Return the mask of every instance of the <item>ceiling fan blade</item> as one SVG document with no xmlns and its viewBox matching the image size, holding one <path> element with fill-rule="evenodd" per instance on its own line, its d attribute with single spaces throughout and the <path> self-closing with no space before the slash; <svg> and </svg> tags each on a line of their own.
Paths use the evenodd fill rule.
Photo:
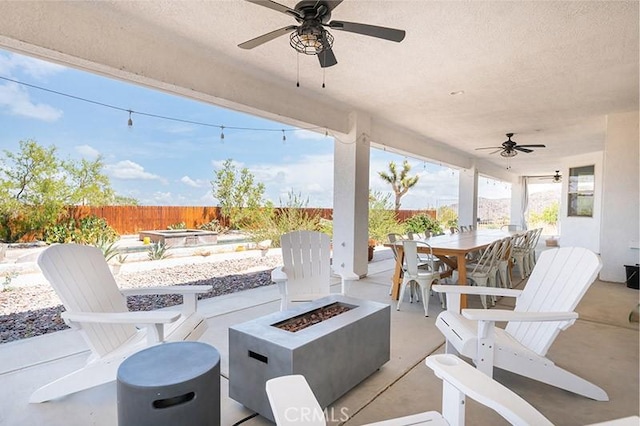
<svg viewBox="0 0 640 426">
<path fill-rule="evenodd" d="M 515 146 L 514 149 L 525 153 L 529 153 L 533 152 L 533 150 L 526 148 L 521 147 L 523 146 Z"/>
<path fill-rule="evenodd" d="M 543 144 L 526 144 L 522 145 L 516 145 L 520 147 L 537 148 L 545 148 L 547 147 Z"/>
<path fill-rule="evenodd" d="M 291 32 L 299 27 L 292 25 L 290 26 L 284 27 L 262 35 L 253 39 L 249 40 L 238 45 L 238 47 L 245 49 L 252 49 L 276 38 Z"/>
<path fill-rule="evenodd" d="M 304 17 L 299 11 L 295 10 L 271 0 L 245 0 L 245 1 L 265 7 L 291 16 L 296 17 L 302 18 Z"/>
<path fill-rule="evenodd" d="M 333 29 L 355 33 L 384 39 L 397 42 L 401 42 L 404 38 L 406 33 L 402 30 L 365 24 L 342 21 L 331 21 L 327 25 Z"/>
<path fill-rule="evenodd" d="M 320 64 L 321 68 L 325 68 L 333 66 L 337 64 L 337 60 L 331 48 L 329 47 L 330 48 L 326 49 L 321 52 L 317 54 Z"/>
<path fill-rule="evenodd" d="M 323 2 L 325 3 L 329 11 L 330 12 L 334 10 L 338 5 L 342 3 L 343 0 L 324 0 Z"/>
<path fill-rule="evenodd" d="M 494 149 L 503 149 L 503 147 L 483 147 L 479 148 L 476 148 L 476 150 Z"/>
<path fill-rule="evenodd" d="M 496 150 L 490 153 L 490 155 L 496 154 L 497 153 L 503 150 L 503 148 L 497 148 Z"/>
</svg>

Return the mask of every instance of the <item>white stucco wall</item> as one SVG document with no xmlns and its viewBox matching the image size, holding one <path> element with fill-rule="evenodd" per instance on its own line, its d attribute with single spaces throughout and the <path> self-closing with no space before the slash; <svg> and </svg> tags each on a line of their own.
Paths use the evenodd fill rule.
<svg viewBox="0 0 640 426">
<path fill-rule="evenodd" d="M 603 268 L 600 274 L 600 278 L 605 281 L 624 282 L 626 277 L 623 265 L 633 265 L 640 262 L 640 251 L 637 247 L 640 239 L 640 171 L 639 112 L 635 112 L 609 115 L 607 122 L 607 135 L 604 156 L 603 203 L 601 225 L 601 238 L 600 251 L 603 262 Z"/>
<path fill-rule="evenodd" d="M 600 253 L 600 240 L 602 209 L 603 177 L 603 152 L 597 152 L 569 157 L 564 160 L 565 166 L 561 172 L 562 176 L 568 178 L 563 178 L 562 187 L 562 193 L 559 212 L 560 228 L 560 235 L 559 244 L 562 246 L 575 246 L 587 248 L 597 253 Z M 567 213 L 567 202 L 569 169 L 577 167 L 589 166 L 594 165 L 595 182 L 594 193 L 594 202 L 593 217 L 569 217 Z"/>
</svg>

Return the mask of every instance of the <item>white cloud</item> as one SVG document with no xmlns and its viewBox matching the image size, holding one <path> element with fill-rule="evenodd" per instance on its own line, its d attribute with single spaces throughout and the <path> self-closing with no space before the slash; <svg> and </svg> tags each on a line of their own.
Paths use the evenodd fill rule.
<svg viewBox="0 0 640 426">
<path fill-rule="evenodd" d="M 56 64 L 29 57 L 16 54 L 9 54 L 9 56 L 1 59 L 2 63 L 0 66 L 6 70 L 18 70 L 38 80 L 42 80 L 46 77 L 66 71 L 66 68 L 61 65 Z"/>
<path fill-rule="evenodd" d="M 52 122 L 56 121 L 63 115 L 62 111 L 46 104 L 32 102 L 29 93 L 18 85 L 14 83 L 8 83 L 4 85 L 0 85 L 0 108 L 5 109 L 13 115 L 28 117 L 48 122 Z"/>
<path fill-rule="evenodd" d="M 210 186 L 210 182 L 206 180 L 201 179 L 197 179 L 195 180 L 185 175 L 180 179 L 180 183 L 181 182 L 188 186 L 195 188 L 202 188 L 208 186 Z"/>
<path fill-rule="evenodd" d="M 96 149 L 90 146 L 85 144 L 86 145 L 80 145 L 75 147 L 75 149 L 78 153 L 84 157 L 90 158 L 93 159 L 97 158 L 100 154 L 100 152 Z"/>
<path fill-rule="evenodd" d="M 112 177 L 116 179 L 129 180 L 158 180 L 165 184 L 167 183 L 166 179 L 154 174 L 145 171 L 143 166 L 129 160 L 124 160 L 117 163 L 106 165 L 105 168 L 106 172 Z"/>
<path fill-rule="evenodd" d="M 296 162 L 289 162 L 282 164 L 259 164 L 248 168 L 255 176 L 257 181 L 265 184 L 266 190 L 266 197 L 278 205 L 280 200 L 286 202 L 288 192 L 301 193 L 304 198 L 309 197 L 309 206 L 316 207 L 330 207 L 333 202 L 333 154 L 309 155 Z"/>
<path fill-rule="evenodd" d="M 51 75 L 57 74 L 66 70 L 67 68 L 63 66 L 49 62 L 44 61 L 27 56 L 10 53 L 6 55 L 0 55 L 0 70 L 4 74 L 9 74 L 13 71 L 18 71 L 26 74 L 38 80 L 42 80 Z"/>
</svg>

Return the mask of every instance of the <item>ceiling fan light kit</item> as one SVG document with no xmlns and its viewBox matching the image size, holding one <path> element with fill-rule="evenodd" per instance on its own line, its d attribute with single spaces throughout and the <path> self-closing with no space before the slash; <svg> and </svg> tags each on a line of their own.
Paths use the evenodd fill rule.
<svg viewBox="0 0 640 426">
<path fill-rule="evenodd" d="M 534 150 L 530 148 L 545 148 L 546 146 L 542 144 L 532 144 L 520 145 L 516 142 L 510 139 L 514 136 L 514 133 L 505 133 L 508 139 L 501 144 L 501 146 L 488 147 L 476 148 L 476 150 L 481 150 L 490 149 L 495 150 L 489 154 L 494 154 L 499 152 L 502 157 L 509 158 L 515 157 L 519 152 L 530 153 L 534 151 Z"/>
<path fill-rule="evenodd" d="M 290 34 L 290 44 L 297 52 L 309 55 L 317 55 L 322 69 L 338 64 L 332 49 L 334 38 L 324 27 L 398 42 L 403 41 L 406 31 L 397 29 L 344 21 L 330 21 L 332 12 L 343 0 L 304 0 L 300 2 L 292 9 L 271 0 L 245 0 L 249 2 L 262 6 L 293 17 L 300 25 L 292 25 L 275 30 L 237 45 L 244 49 L 252 49 L 274 39 L 286 34 Z"/>
</svg>

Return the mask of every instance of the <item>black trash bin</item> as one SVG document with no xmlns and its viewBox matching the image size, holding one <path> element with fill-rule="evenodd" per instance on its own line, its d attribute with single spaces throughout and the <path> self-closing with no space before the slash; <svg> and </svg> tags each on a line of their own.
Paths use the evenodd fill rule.
<svg viewBox="0 0 640 426">
<path fill-rule="evenodd" d="M 640 264 L 636 264 L 635 266 L 628 265 L 624 265 L 626 270 L 626 283 L 627 287 L 635 289 L 639 289 L 639 272 Z"/>
</svg>

